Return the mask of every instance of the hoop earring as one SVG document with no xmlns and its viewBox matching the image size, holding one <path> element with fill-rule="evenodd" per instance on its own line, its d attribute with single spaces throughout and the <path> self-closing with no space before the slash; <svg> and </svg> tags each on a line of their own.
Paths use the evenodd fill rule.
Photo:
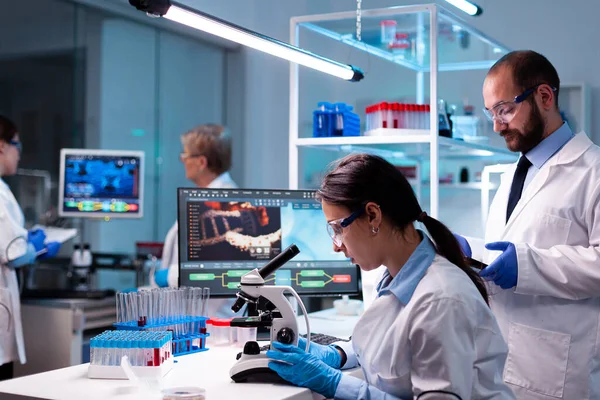
<svg viewBox="0 0 600 400">
<path fill-rule="evenodd" d="M 379 231 L 379 227 L 372 227 L 372 232 L 373 234 L 377 234 Z"/>
</svg>

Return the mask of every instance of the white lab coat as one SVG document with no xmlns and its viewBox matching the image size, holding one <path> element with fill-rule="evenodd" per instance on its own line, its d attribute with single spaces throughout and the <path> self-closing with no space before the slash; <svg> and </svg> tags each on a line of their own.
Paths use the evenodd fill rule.
<svg viewBox="0 0 600 400">
<path fill-rule="evenodd" d="M 15 361 L 26 362 L 21 316 L 19 290 L 16 273 L 14 269 L 7 266 L 8 262 L 27 254 L 27 231 L 24 227 L 24 216 L 14 196 L 4 181 L 0 178 L 0 365 Z"/>
<path fill-rule="evenodd" d="M 168 268 L 168 283 L 169 287 L 178 287 L 179 270 L 178 267 L 179 262 L 178 255 L 178 224 L 176 220 L 174 224 L 168 232 L 164 242 L 163 253 L 161 263 L 161 269 Z M 229 173 L 225 172 L 219 176 L 208 185 L 208 188 L 215 189 L 225 189 L 238 187 L 231 177 Z M 216 316 L 223 313 L 231 301 L 227 299 L 209 299 L 208 312 L 209 316 Z M 151 280 L 152 285 L 155 286 L 153 274 Z"/>
<path fill-rule="evenodd" d="M 507 203 L 516 164 L 502 176 L 500 186 L 490 208 L 485 238 L 485 242 L 508 241 L 516 244 L 518 263 L 518 282 L 516 288 L 504 290 L 490 283 L 492 309 L 510 349 L 503 377 L 520 399 L 564 399 L 571 400 L 600 399 L 600 148 L 594 145 L 584 133 L 579 133 L 545 164 L 524 191 L 509 220 L 505 223 Z M 480 248 L 473 251 L 483 251 L 483 261 L 489 264 L 500 253 L 485 251 Z"/>
<path fill-rule="evenodd" d="M 352 345 L 368 383 L 389 394 L 402 399 L 412 399 L 427 391 L 444 391 L 454 393 L 464 400 L 477 399 L 514 399 L 512 392 L 502 380 L 502 374 L 507 352 L 507 348 L 493 314 L 467 275 L 443 257 L 437 255 L 418 284 L 409 302 L 405 305 L 391 293 L 376 298 L 357 323 L 352 336 Z M 439 393 L 425 398 L 446 399 L 454 400 L 458 397 Z"/>
</svg>

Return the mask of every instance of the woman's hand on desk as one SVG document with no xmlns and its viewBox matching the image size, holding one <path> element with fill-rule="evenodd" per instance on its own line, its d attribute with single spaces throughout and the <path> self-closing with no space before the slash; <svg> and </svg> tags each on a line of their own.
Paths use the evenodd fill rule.
<svg viewBox="0 0 600 400">
<path fill-rule="evenodd" d="M 333 398 L 342 377 L 342 371 L 331 367 L 313 355 L 294 345 L 285 345 L 278 342 L 273 342 L 271 346 L 280 351 L 268 350 L 266 356 L 275 361 L 269 362 L 269 368 L 274 371 L 285 380 L 295 385 L 308 388 L 328 398 Z"/>
<path fill-rule="evenodd" d="M 309 353 L 316 357 L 317 359 L 322 361 L 329 366 L 337 369 L 341 368 L 342 364 L 342 357 L 340 351 L 335 346 L 331 345 L 326 346 L 311 342 L 309 349 Z M 298 347 L 304 351 L 306 348 L 306 339 L 299 336 Z"/>
</svg>

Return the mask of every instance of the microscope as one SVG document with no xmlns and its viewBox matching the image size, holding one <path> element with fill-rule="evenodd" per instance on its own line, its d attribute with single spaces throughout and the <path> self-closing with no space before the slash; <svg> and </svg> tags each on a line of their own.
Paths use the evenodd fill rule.
<svg viewBox="0 0 600 400">
<path fill-rule="evenodd" d="M 292 345 L 298 345 L 298 326 L 296 316 L 296 312 L 283 294 L 287 292 L 295 297 L 304 314 L 307 326 L 308 338 L 310 338 L 310 329 L 306 310 L 300 298 L 293 288 L 289 286 L 265 285 L 265 279 L 294 257 L 300 252 L 296 245 L 292 244 L 260 269 L 254 269 L 241 277 L 240 290 L 237 294 L 237 300 L 232 307 L 233 312 L 237 312 L 247 303 L 257 309 L 258 316 L 235 318 L 231 321 L 231 326 L 252 327 L 268 327 L 270 331 L 270 340 Z M 266 355 L 266 348 L 260 348 L 256 341 L 247 341 L 244 346 L 241 356 L 230 370 L 230 376 L 234 382 L 270 382 L 286 382 L 273 371 L 268 368 L 269 359 Z M 307 338 L 307 352 L 310 343 Z"/>
</svg>

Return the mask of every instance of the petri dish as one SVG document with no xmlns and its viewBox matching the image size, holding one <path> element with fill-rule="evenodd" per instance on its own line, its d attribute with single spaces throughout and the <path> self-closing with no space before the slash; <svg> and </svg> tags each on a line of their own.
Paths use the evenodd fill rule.
<svg viewBox="0 0 600 400">
<path fill-rule="evenodd" d="M 162 391 L 163 395 L 163 400 L 206 400 L 206 393 L 205 389 L 200 388 L 196 387 L 177 387 L 173 388 L 167 388 Z"/>
</svg>

